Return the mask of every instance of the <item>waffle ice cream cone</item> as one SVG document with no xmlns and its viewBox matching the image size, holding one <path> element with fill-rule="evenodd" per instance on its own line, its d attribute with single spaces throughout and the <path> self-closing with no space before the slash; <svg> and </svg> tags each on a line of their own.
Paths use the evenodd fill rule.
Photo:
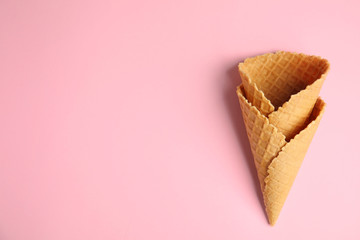
<svg viewBox="0 0 360 240">
<path fill-rule="evenodd" d="M 269 221 L 271 225 L 275 224 L 309 146 L 324 112 L 325 103 L 317 96 L 329 70 L 329 64 L 327 60 L 318 57 L 286 52 L 278 52 L 274 54 L 268 54 L 248 59 L 239 64 L 239 70 L 243 83 L 237 89 L 240 104 L 260 184 Z"/>
</svg>

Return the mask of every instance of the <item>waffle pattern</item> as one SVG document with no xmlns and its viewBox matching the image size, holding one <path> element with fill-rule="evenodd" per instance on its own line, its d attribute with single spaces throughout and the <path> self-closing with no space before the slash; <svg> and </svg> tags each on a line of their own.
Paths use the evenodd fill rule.
<svg viewBox="0 0 360 240">
<path fill-rule="evenodd" d="M 237 92 L 258 175 L 270 224 L 274 225 L 278 217 L 305 155 L 323 114 L 325 103 L 318 96 L 321 87 L 328 71 L 329 65 L 327 61 L 318 57 L 308 56 L 301 54 L 279 52 L 275 54 L 267 54 L 258 57 L 247 59 L 244 63 L 239 65 L 240 74 L 243 80 L 243 84 L 237 88 Z M 274 82 L 269 85 L 269 79 Z M 276 72 L 275 75 L 268 72 Z M 277 69 L 272 71 L 268 69 Z"/>
<path fill-rule="evenodd" d="M 255 84 L 251 84 L 249 81 L 245 81 L 243 80 L 243 84 L 247 94 L 246 95 L 247 99 L 266 117 L 275 110 L 274 106 L 271 103 L 265 96 L 263 92 L 258 90 Z M 241 71 L 240 70 L 240 74 L 242 79 L 247 79 L 245 74 Z"/>
<path fill-rule="evenodd" d="M 281 131 L 285 135 L 287 140 L 290 140 L 306 126 L 306 122 L 310 115 L 319 94 L 320 90 L 329 70 L 329 65 L 328 61 L 319 57 L 287 52 L 278 52 L 275 54 L 267 54 L 245 60 L 245 62 L 239 64 L 239 71 L 242 78 L 248 100 L 265 115 L 269 117 L 269 121 Z"/>
<path fill-rule="evenodd" d="M 237 92 L 247 132 L 248 137 L 251 144 L 251 148 L 254 159 L 255 164 L 258 174 L 258 176 L 262 191 L 264 190 L 264 181 L 267 174 L 267 170 L 269 165 L 274 157 L 277 156 L 280 150 L 286 143 L 285 136 L 278 131 L 274 126 L 270 124 L 267 118 L 255 107 L 250 104 L 247 100 L 244 95 L 244 90 L 243 86 L 238 86 Z"/>
<path fill-rule="evenodd" d="M 311 116 L 314 120 L 310 124 L 282 148 L 278 156 L 273 159 L 267 170 L 268 174 L 265 180 L 265 185 L 263 193 L 264 199 L 266 199 L 265 204 L 269 221 L 272 225 L 275 224 L 298 172 L 300 168 L 308 148 L 316 131 L 322 117 L 325 107 L 325 103 L 319 97 L 318 99 Z"/>
</svg>

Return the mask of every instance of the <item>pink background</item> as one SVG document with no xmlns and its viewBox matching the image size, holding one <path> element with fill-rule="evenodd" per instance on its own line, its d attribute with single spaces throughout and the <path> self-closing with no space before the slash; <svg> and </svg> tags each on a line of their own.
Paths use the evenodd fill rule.
<svg viewBox="0 0 360 240">
<path fill-rule="evenodd" d="M 360 239 L 360 181 L 359 128 L 360 48 L 360 5 L 357 1 L 263 1 L 215 0 L 170 1 L 166 0 L 140 1 L 44 1 L 0 0 L 0 240 L 117 239 L 268 239 Z M 277 50 L 297 51 L 326 57 L 331 63 L 331 70 L 320 94 L 329 105 L 276 226 L 269 227 L 259 197 L 259 188 L 235 90 L 240 81 L 236 68 L 237 63 L 245 58 Z"/>
</svg>

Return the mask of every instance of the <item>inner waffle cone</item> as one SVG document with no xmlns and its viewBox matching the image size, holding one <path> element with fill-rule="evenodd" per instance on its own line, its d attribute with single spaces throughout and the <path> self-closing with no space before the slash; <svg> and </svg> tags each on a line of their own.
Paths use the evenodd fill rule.
<svg viewBox="0 0 360 240">
<path fill-rule="evenodd" d="M 239 63 L 239 70 L 248 100 L 264 114 L 274 126 L 286 136 L 286 140 L 292 139 L 305 126 L 319 95 L 320 90 L 329 70 L 329 64 L 327 60 L 316 56 L 311 56 L 288 52 L 278 52 L 274 54 L 270 53 L 252 58 L 246 59 L 244 63 Z"/>
<path fill-rule="evenodd" d="M 240 104 L 260 184 L 270 225 L 275 224 L 309 146 L 324 112 L 325 104 L 318 96 L 320 89 L 329 69 L 328 61 L 317 57 L 301 54 L 282 52 L 278 52 L 274 54 L 268 54 L 248 59 L 243 63 L 239 64 L 239 70 L 243 83 L 237 89 Z"/>
</svg>

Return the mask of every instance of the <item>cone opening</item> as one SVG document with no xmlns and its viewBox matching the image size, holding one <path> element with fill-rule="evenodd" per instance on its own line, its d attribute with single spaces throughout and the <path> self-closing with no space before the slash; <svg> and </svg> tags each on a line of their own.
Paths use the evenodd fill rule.
<svg viewBox="0 0 360 240">
<path fill-rule="evenodd" d="M 245 60 L 240 69 L 246 76 L 245 81 L 253 82 L 259 90 L 263 92 L 266 98 L 270 100 L 271 104 L 277 109 L 290 99 L 290 97 L 304 89 L 313 83 L 329 70 L 329 65 L 328 61 L 319 57 L 287 52 L 277 52 L 263 55 Z"/>
</svg>

